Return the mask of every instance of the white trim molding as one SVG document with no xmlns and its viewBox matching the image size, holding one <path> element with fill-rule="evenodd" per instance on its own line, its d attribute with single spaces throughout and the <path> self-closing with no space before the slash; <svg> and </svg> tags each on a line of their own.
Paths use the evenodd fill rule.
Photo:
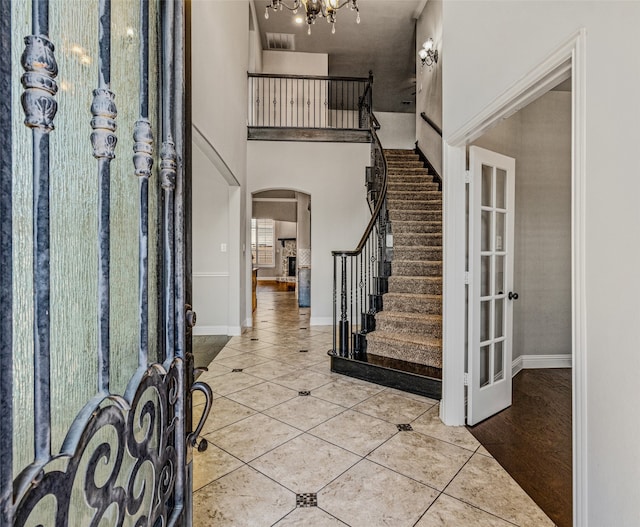
<svg viewBox="0 0 640 527">
<path fill-rule="evenodd" d="M 193 278 L 198 278 L 202 277 L 209 278 L 214 277 L 218 278 L 223 277 L 229 277 L 229 273 L 227 272 L 193 272 L 192 274 Z"/>
<path fill-rule="evenodd" d="M 313 326 L 332 326 L 333 324 L 333 317 L 312 317 L 314 316 L 310 317 L 310 325 Z"/>
<path fill-rule="evenodd" d="M 536 369 L 559 368 L 572 368 L 572 354 L 554 354 L 552 355 L 522 355 L 513 360 L 512 365 L 512 377 L 524 369 Z"/>
<path fill-rule="evenodd" d="M 198 326 L 196 325 L 193 329 L 193 336 L 198 336 L 221 335 L 230 335 L 228 326 Z"/>
</svg>

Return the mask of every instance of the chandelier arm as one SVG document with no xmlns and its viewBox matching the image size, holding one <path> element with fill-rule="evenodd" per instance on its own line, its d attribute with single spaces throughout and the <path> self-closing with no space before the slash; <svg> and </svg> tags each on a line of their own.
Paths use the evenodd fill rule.
<svg viewBox="0 0 640 527">
<path fill-rule="evenodd" d="M 267 6 L 267 8 L 272 8 L 276 12 L 281 5 L 283 7 L 290 11 L 294 11 L 300 8 L 301 7 L 300 2 L 300 0 L 295 0 L 293 6 L 290 7 L 284 0 L 279 0 L 278 2 L 274 3 L 272 1 L 272 4 Z"/>
</svg>

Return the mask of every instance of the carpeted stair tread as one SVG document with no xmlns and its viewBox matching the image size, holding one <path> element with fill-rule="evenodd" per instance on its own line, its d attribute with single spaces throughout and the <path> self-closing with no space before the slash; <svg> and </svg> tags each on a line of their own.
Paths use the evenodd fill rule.
<svg viewBox="0 0 640 527">
<path fill-rule="evenodd" d="M 389 209 L 389 219 L 391 220 L 392 226 L 394 221 L 442 221 L 442 213 L 441 209 L 427 210 L 411 210 Z"/>
<path fill-rule="evenodd" d="M 438 190 L 432 191 L 416 189 L 412 190 L 387 190 L 387 198 L 390 200 L 408 200 L 412 201 L 417 200 L 424 201 L 441 200 L 441 194 Z"/>
<path fill-rule="evenodd" d="M 394 221 L 392 225 L 394 233 L 442 233 L 442 221 Z"/>
<path fill-rule="evenodd" d="M 442 199 L 426 200 L 396 200 L 388 199 L 388 210 L 416 210 L 420 211 L 435 210 L 441 211 L 442 207 Z"/>
<path fill-rule="evenodd" d="M 384 356 L 440 368 L 442 367 L 442 343 L 440 338 L 426 338 L 421 335 L 413 334 L 382 332 L 377 331 L 367 335 L 367 354 Z"/>
<path fill-rule="evenodd" d="M 442 296 L 440 295 L 389 292 L 384 295 L 383 304 L 389 313 L 394 311 L 406 313 L 408 312 L 424 314 L 441 314 L 442 310 Z M 377 316 L 386 312 L 382 311 Z"/>
<path fill-rule="evenodd" d="M 396 159 L 394 160 L 387 160 L 387 169 L 402 168 L 424 168 L 422 164 L 419 160 L 405 160 Z"/>
<path fill-rule="evenodd" d="M 441 277 L 426 277 L 404 276 L 390 276 L 388 279 L 388 292 L 393 293 L 415 293 L 435 295 L 442 295 L 442 281 Z"/>
<path fill-rule="evenodd" d="M 392 276 L 409 276 L 414 277 L 418 276 L 431 277 L 442 276 L 442 261 L 414 260 L 400 260 L 395 258 L 392 262 Z"/>
<path fill-rule="evenodd" d="M 411 334 L 428 335 L 432 338 L 441 338 L 442 326 L 442 316 L 438 314 L 427 314 L 411 312 L 379 312 L 376 317 L 376 331 L 383 333 L 388 332 L 406 334 Z"/>
<path fill-rule="evenodd" d="M 400 260 L 418 260 L 423 259 L 432 261 L 435 260 L 442 260 L 442 248 L 440 245 L 436 245 L 428 247 L 395 245 L 393 249 L 393 258 Z"/>
<path fill-rule="evenodd" d="M 397 181 L 392 179 L 388 181 L 388 191 L 408 191 L 412 190 L 423 191 L 438 191 L 438 184 L 425 179 L 418 182 L 413 182 Z"/>
<path fill-rule="evenodd" d="M 401 246 L 442 246 L 442 232 L 437 232 L 435 233 L 398 233 L 393 235 L 394 243 L 396 242 Z"/>
<path fill-rule="evenodd" d="M 388 167 L 387 175 L 391 177 L 400 176 L 409 176 L 428 177 L 429 175 L 428 170 L 424 168 L 408 167 L 410 168 L 402 167 Z"/>
</svg>

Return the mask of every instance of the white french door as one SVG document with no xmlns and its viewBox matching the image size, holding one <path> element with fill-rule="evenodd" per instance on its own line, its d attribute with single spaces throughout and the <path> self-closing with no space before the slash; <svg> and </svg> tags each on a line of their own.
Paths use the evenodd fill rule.
<svg viewBox="0 0 640 527">
<path fill-rule="evenodd" d="M 512 323 L 513 301 L 517 299 L 517 294 L 513 290 L 515 190 L 515 159 L 477 147 L 470 147 L 469 230 L 469 248 L 470 284 L 468 306 L 469 322 L 468 365 L 468 398 L 467 419 L 468 425 L 473 425 L 511 405 L 512 397 Z"/>
</svg>

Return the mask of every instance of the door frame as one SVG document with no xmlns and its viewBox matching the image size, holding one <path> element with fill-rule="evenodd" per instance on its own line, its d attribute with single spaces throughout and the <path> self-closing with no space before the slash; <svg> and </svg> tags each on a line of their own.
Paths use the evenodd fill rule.
<svg viewBox="0 0 640 527">
<path fill-rule="evenodd" d="M 572 381 L 573 505 L 574 525 L 584 525 L 587 517 L 587 435 L 586 301 L 585 297 L 586 261 L 585 239 L 586 223 L 585 211 L 586 153 L 586 74 L 585 69 L 586 31 L 583 27 L 562 43 L 540 63 L 456 131 L 446 134 L 443 143 L 444 174 L 443 231 L 443 396 L 440 409 L 440 417 L 446 425 L 465 425 L 465 334 L 459 329 L 466 327 L 465 269 L 466 255 L 466 220 L 465 183 L 467 163 L 467 146 L 493 126 L 533 101 L 563 80 L 572 77 L 572 243 Z"/>
</svg>

